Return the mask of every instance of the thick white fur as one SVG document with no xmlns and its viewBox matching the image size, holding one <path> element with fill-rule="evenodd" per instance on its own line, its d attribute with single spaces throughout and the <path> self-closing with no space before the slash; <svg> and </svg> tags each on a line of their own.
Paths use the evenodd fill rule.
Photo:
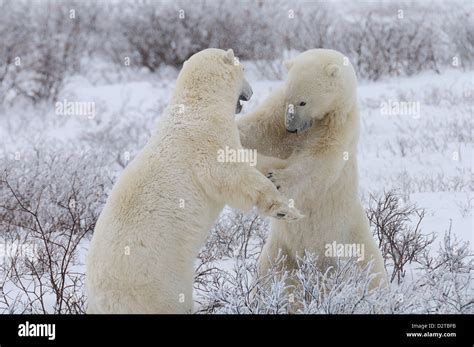
<svg viewBox="0 0 474 347">
<path fill-rule="evenodd" d="M 315 49 L 303 53 L 287 64 L 288 78 L 284 85 L 269 96 L 255 111 L 240 118 L 238 122 L 243 147 L 258 149 L 258 153 L 286 160 L 284 169 L 280 160 L 275 170 L 266 168 L 275 183 L 286 196 L 294 200 L 295 205 L 306 217 L 290 225 L 284 221 L 272 220 L 270 234 L 259 259 L 259 270 L 264 275 L 280 250 L 287 256 L 289 267 L 296 268 L 296 255 L 302 256 L 307 249 L 319 256 L 319 265 L 323 271 L 335 263 L 336 258 L 325 257 L 325 246 L 334 242 L 348 244 L 364 244 L 365 256 L 362 265 L 373 258 L 374 262 L 373 271 L 379 274 L 373 285 L 377 285 L 381 279 L 385 280 L 386 276 L 380 251 L 372 237 L 366 215 L 360 201 L 358 189 L 357 146 L 359 134 L 359 113 L 357 104 L 356 77 L 352 66 L 342 54 L 333 50 Z M 297 115 L 313 122 L 312 127 L 301 133 L 289 133 L 285 127 L 285 113 L 289 104 L 293 104 Z M 300 101 L 306 101 L 306 106 L 299 107 Z"/>
<path fill-rule="evenodd" d="M 241 148 L 238 131 L 234 118 L 237 100 L 245 82 L 242 67 L 234 63 L 233 52 L 214 49 L 208 49 L 194 55 L 185 63 L 176 83 L 176 88 L 169 107 L 159 120 L 156 130 L 144 148 L 127 167 L 116 183 L 98 220 L 88 254 L 86 280 L 89 313 L 191 313 L 193 306 L 192 290 L 194 275 L 194 261 L 212 226 L 225 204 L 245 210 L 255 205 L 262 214 L 287 218 L 299 218 L 298 212 L 288 207 L 287 201 L 267 178 L 247 163 L 217 162 L 218 150 L 227 147 L 237 149 Z"/>
</svg>

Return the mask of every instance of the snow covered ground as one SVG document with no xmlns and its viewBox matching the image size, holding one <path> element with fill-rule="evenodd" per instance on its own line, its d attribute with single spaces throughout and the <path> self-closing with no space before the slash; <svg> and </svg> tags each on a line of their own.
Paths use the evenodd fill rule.
<svg viewBox="0 0 474 347">
<path fill-rule="evenodd" d="M 359 90 L 362 120 L 359 154 L 360 188 L 365 200 L 369 194 L 376 194 L 385 190 L 396 189 L 400 191 L 406 202 L 413 202 L 428 212 L 421 226 L 427 232 L 442 233 L 449 228 L 451 220 L 453 232 L 462 239 L 473 242 L 474 235 L 472 209 L 474 202 L 473 187 L 473 135 L 472 108 L 473 74 L 452 70 L 439 75 L 434 73 L 425 73 L 409 78 L 395 78 L 375 83 L 361 83 Z M 386 115 L 381 113 L 381 104 L 391 101 L 418 101 L 420 113 L 404 115 Z"/>
<path fill-rule="evenodd" d="M 472 100 L 473 72 L 453 69 L 439 74 L 427 72 L 411 77 L 389 78 L 376 82 L 360 81 L 359 96 L 362 123 L 359 150 L 360 189 L 363 202 L 368 207 L 371 194 L 377 196 L 386 191 L 395 190 L 400 194 L 401 204 L 415 204 L 426 211 L 421 225 L 422 232 L 427 235 L 432 233 L 438 237 L 431 247 L 431 252 L 436 253 L 446 231 L 450 229 L 459 241 L 469 241 L 471 255 L 474 235 L 472 210 L 474 205 Z M 169 67 L 154 74 L 133 70 L 99 77 L 91 71 L 86 75 L 71 77 L 59 94 L 59 102 L 71 101 L 94 102 L 95 114 L 91 117 L 84 115 L 58 115 L 53 104 L 45 103 L 34 105 L 18 102 L 0 110 L 0 153 L 3 157 L 2 170 L 20 165 L 18 170 L 23 170 L 33 162 L 30 156 L 35 147 L 46 157 L 48 153 L 70 154 L 75 158 L 92 155 L 97 159 L 87 161 L 87 175 L 94 171 L 102 180 L 103 196 L 95 200 L 98 212 L 115 178 L 146 141 L 169 98 L 177 72 Z M 251 110 L 263 100 L 281 81 L 268 81 L 248 76 L 254 91 L 253 99 L 244 106 L 244 113 Z M 233 250 L 246 243 L 240 226 L 223 231 L 219 223 L 213 231 L 211 239 L 227 236 Z M 216 256 L 213 264 L 223 271 L 231 271 L 236 265 L 235 259 L 223 250 L 204 250 L 203 254 Z M 264 220 L 259 234 L 250 236 L 251 259 L 256 259 L 268 226 Z M 74 271 L 84 273 L 83 263 L 88 237 L 80 242 L 80 256 L 73 257 Z M 393 109 L 402 102 L 410 102 L 413 107 L 405 115 Z M 9 289 L 9 295 L 14 298 L 18 285 L 6 282 L 4 290 Z M 471 273 L 467 300 L 473 298 L 474 285 Z M 64 169 L 65 176 L 75 166 L 67 164 Z M 206 285 L 201 283 L 195 291 L 199 294 Z M 88 206 L 92 198 L 85 196 L 83 203 Z M 209 302 L 201 302 L 197 307 L 209 307 Z M 232 230 L 240 235 L 222 235 Z"/>
</svg>

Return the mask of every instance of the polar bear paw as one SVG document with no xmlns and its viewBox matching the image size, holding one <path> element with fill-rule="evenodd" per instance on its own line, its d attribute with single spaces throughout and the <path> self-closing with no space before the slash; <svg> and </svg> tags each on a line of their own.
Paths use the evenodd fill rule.
<svg viewBox="0 0 474 347">
<path fill-rule="evenodd" d="M 289 188 L 288 185 L 288 180 L 286 177 L 285 170 L 273 170 L 269 172 L 266 176 L 275 186 L 280 192 Z"/>
<path fill-rule="evenodd" d="M 282 220 L 291 221 L 295 221 L 300 219 L 304 217 L 299 210 L 293 207 L 290 207 L 284 198 L 279 198 L 272 201 L 268 201 L 266 205 L 267 207 L 259 210 L 264 214 L 271 217 Z"/>
<path fill-rule="evenodd" d="M 282 208 L 278 210 L 274 213 L 271 216 L 277 219 L 289 221 L 295 221 L 300 219 L 304 217 L 299 211 L 299 210 L 293 207 L 285 207 L 287 208 Z"/>
</svg>

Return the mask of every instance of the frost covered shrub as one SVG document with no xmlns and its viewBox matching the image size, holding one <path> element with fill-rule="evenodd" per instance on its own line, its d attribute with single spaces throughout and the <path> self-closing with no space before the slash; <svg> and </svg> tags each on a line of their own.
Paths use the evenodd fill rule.
<svg viewBox="0 0 474 347">
<path fill-rule="evenodd" d="M 147 3 L 126 6 L 122 4 L 109 12 L 111 19 L 108 26 L 109 36 L 116 39 L 107 42 L 107 55 L 122 65 L 130 58 L 129 64 L 141 66 L 153 71 L 162 65 L 180 66 L 190 56 L 200 50 L 210 47 L 233 48 L 240 59 L 261 62 L 257 65 L 268 78 L 282 77 L 283 71 L 267 64 L 273 65 L 288 52 L 299 52 L 314 48 L 330 48 L 338 50 L 346 54 L 362 78 L 377 80 L 386 75 L 411 75 L 420 71 L 430 69 L 439 72 L 440 67 L 450 63 L 456 44 L 464 58 L 472 48 L 472 42 L 468 37 L 459 40 L 454 24 L 444 28 L 434 25 L 443 15 L 442 7 L 438 6 L 429 13 L 424 6 L 392 3 L 384 6 L 373 6 L 361 5 L 362 10 L 347 16 L 333 16 L 340 10 L 334 4 L 323 2 L 278 1 L 273 3 L 261 2 L 243 2 L 235 6 L 230 0 L 217 3 L 198 2 L 194 3 Z M 464 18 L 468 11 L 462 5 L 454 17 Z M 405 9 L 402 18 L 397 17 L 399 9 Z M 470 30 L 468 25 L 462 29 L 467 34 Z"/>
<path fill-rule="evenodd" d="M 125 101 L 116 112 L 112 112 L 106 121 L 98 120 L 96 124 L 92 127 L 86 127 L 83 132 L 79 137 L 79 141 L 94 149 L 98 154 L 102 154 L 103 165 L 116 170 L 122 170 L 131 161 L 140 149 L 144 146 L 151 135 L 155 126 L 157 115 L 161 114 L 164 107 L 161 103 L 155 108 L 141 110 L 143 109 L 129 107 Z"/>
<path fill-rule="evenodd" d="M 88 38 L 88 28 L 95 19 L 88 13 L 79 11 L 78 1 L 64 1 L 59 3 L 52 1 L 30 2 L 18 2 L 7 0 L 0 3 L 0 51 L 1 55 L 0 64 L 0 80 L 1 84 L 0 93 L 0 101 L 11 100 L 19 96 L 29 99 L 35 102 L 42 100 L 55 100 L 69 75 L 79 71 L 81 58 L 86 50 Z"/>
<path fill-rule="evenodd" d="M 267 20 L 273 17 L 274 7 L 266 3 L 256 3 L 246 2 L 236 5 L 231 1 L 222 1 L 217 3 L 197 2 L 193 3 L 187 2 L 180 3 L 170 2 L 150 2 L 137 5 L 119 4 L 109 12 L 112 21 L 107 26 L 108 36 L 116 38 L 108 43 L 106 49 L 108 55 L 115 61 L 123 65 L 136 65 L 144 67 L 153 72 L 163 65 L 168 65 L 180 67 L 185 60 L 198 51 L 210 47 L 233 48 L 241 59 L 268 59 L 279 55 L 277 37 L 274 31 L 275 26 Z"/>
<path fill-rule="evenodd" d="M 252 214 L 246 215 L 226 210 L 213 229 L 206 245 L 201 252 L 196 265 L 195 290 L 196 300 L 195 309 L 200 313 L 255 314 L 277 314 L 298 313 L 317 314 L 390 313 L 394 314 L 419 313 L 474 313 L 474 270 L 473 255 L 468 242 L 458 242 L 448 230 L 438 251 L 434 250 L 431 236 L 424 240 L 416 227 L 420 210 L 413 206 L 402 207 L 393 203 L 399 197 L 392 191 L 377 199 L 380 204 L 372 204 L 367 213 L 377 215 L 374 220 L 388 231 L 395 227 L 400 228 L 400 232 L 380 234 L 385 244 L 395 242 L 398 247 L 407 248 L 410 255 L 415 254 L 410 272 L 388 286 L 369 291 L 369 285 L 374 278 L 370 270 L 372 264 L 363 267 L 352 261 L 339 261 L 337 265 L 322 273 L 316 266 L 316 255 L 308 253 L 298 259 L 298 269 L 293 272 L 286 271 L 284 258 L 277 259 L 267 275 L 257 277 L 257 259 L 267 233 L 268 225 L 260 218 Z M 386 248 L 386 258 L 392 257 L 391 252 L 397 253 L 400 248 Z M 391 263 L 386 267 L 398 274 Z M 385 238 L 396 234 L 391 240 Z"/>
<path fill-rule="evenodd" d="M 463 6 L 453 8 L 445 14 L 442 23 L 443 30 L 447 35 L 452 46 L 451 54 L 447 54 L 450 59 L 451 64 L 464 67 L 465 68 L 472 68 L 474 64 L 473 55 L 474 57 L 474 23 L 472 19 L 472 11 L 465 10 Z"/>
<path fill-rule="evenodd" d="M 193 44 L 190 37 L 183 37 L 181 25 L 188 22 L 179 21 L 177 10 L 160 2 L 148 2 L 137 6 L 130 4 L 117 4 L 117 6 L 110 6 L 110 21 L 104 25 L 108 37 L 113 37 L 111 41 L 105 41 L 105 54 L 114 61 L 123 66 L 138 66 L 146 68 L 152 72 L 156 71 L 161 65 L 170 65 L 177 66 L 185 60 L 193 49 Z"/>
<path fill-rule="evenodd" d="M 357 26 L 352 23 L 345 23 L 346 31 L 345 39 L 335 46 L 347 55 L 361 77 L 372 80 L 377 80 L 386 75 L 412 75 L 424 70 L 433 70 L 439 72 L 439 65 L 445 65 L 447 58 L 439 55 L 442 51 L 443 44 L 442 40 L 443 34 L 440 30 L 436 30 L 424 17 L 407 20 L 396 20 L 395 12 L 391 18 L 378 17 L 369 13 L 357 20 Z"/>
<path fill-rule="evenodd" d="M 469 242 L 458 241 L 452 233 L 451 234 L 451 227 L 446 232 L 440 245 L 437 254 L 433 258 L 427 251 L 424 258 L 421 262 L 424 273 L 417 282 L 418 288 L 424 288 L 419 297 L 422 309 L 421 313 L 474 313 L 474 255 L 471 250 Z"/>
<path fill-rule="evenodd" d="M 336 49 L 337 40 L 341 38 L 338 31 L 344 23 L 343 19 L 334 15 L 334 9 L 330 3 L 326 2 L 308 2 L 304 3 L 296 2 L 280 2 L 280 6 L 286 11 L 282 11 L 284 15 L 277 18 L 278 25 L 274 28 L 282 35 L 283 45 L 287 50 L 303 51 L 314 48 L 332 48 Z M 333 36 L 338 35 L 337 39 Z"/>
<path fill-rule="evenodd" d="M 378 197 L 371 196 L 367 213 L 372 229 L 374 235 L 377 241 L 386 265 L 392 268 L 390 279 L 391 283 L 396 279 L 400 284 L 401 278 L 405 276 L 405 269 L 408 264 L 419 261 L 420 257 L 425 253 L 434 240 L 434 236 L 422 234 L 420 226 L 425 214 L 424 210 L 418 208 L 414 205 L 404 205 L 402 197 L 394 191 L 390 191 Z"/>
<path fill-rule="evenodd" d="M 14 251 L 7 255 L 0 264 L 1 281 L 0 286 L 0 313 L 83 313 L 85 309 L 83 260 L 84 248 L 83 242 L 92 231 L 106 198 L 106 193 L 112 184 L 106 180 L 107 172 L 100 168 L 100 162 L 95 156 L 86 154 L 72 155 L 70 149 L 63 152 L 59 150 L 49 152 L 38 146 L 17 160 L 7 156 L 2 162 L 2 175 L 0 179 L 0 235 L 6 244 L 5 249 Z M 29 255 L 24 253 L 25 249 L 29 251 Z"/>
<path fill-rule="evenodd" d="M 292 1 L 233 2 L 229 0 L 214 2 L 196 2 L 148 1 L 136 3 L 126 2 L 83 2 L 72 0 L 53 1 L 45 0 L 34 2 L 5 0 L 0 3 L 0 83 L 0 102 L 22 96 L 35 101 L 56 98 L 67 77 L 75 73 L 92 58 L 100 57 L 108 62 L 115 62 L 116 67 L 141 67 L 153 72 L 163 65 L 178 67 L 191 55 L 207 47 L 233 48 L 240 59 L 256 61 L 261 75 L 266 78 L 282 78 L 284 74 L 281 64 L 282 59 L 312 48 L 331 48 L 343 52 L 355 66 L 360 77 L 374 81 L 388 75 L 412 75 L 426 69 L 438 71 L 447 66 L 471 68 L 474 48 L 473 27 L 468 4 L 460 2 L 446 10 L 448 5 L 437 2 L 429 5 L 400 2 L 369 4 L 358 4 L 358 9 L 348 13 L 339 7 L 339 3 Z M 398 10 L 404 10 L 403 18 L 398 17 Z"/>
<path fill-rule="evenodd" d="M 315 256 L 308 254 L 298 260 L 300 268 L 293 274 L 284 269 L 285 259 L 281 258 L 277 260 L 267 275 L 257 279 L 255 261 L 237 256 L 232 262 L 234 266 L 224 269 L 208 264 L 213 270 L 206 274 L 206 281 L 196 288 L 200 307 L 198 312 L 205 313 L 250 314 L 324 313 L 328 314 L 349 313 L 381 313 L 389 309 L 396 311 L 401 309 L 398 299 L 399 293 L 382 288 L 369 292 L 368 287 L 374 275 L 370 274 L 370 267 L 362 269 L 353 262 L 341 262 L 338 266 L 323 273 L 315 266 Z M 391 306 L 384 303 L 391 296 Z"/>
<path fill-rule="evenodd" d="M 16 74 L 17 68 L 14 64 L 15 62 L 15 58 L 21 55 L 27 51 L 27 39 L 31 32 L 30 27 L 17 25 L 20 23 L 24 23 L 26 20 L 24 12 L 17 7 L 10 8 L 11 3 L 3 2 L 0 5 L 0 35 L 2 39 L 0 43 L 0 102 L 4 100 L 6 94 L 13 86 L 14 80 L 13 75 Z"/>
<path fill-rule="evenodd" d="M 419 277 L 411 281 L 406 280 L 399 285 L 394 284 L 387 288 L 382 287 L 369 291 L 369 285 L 374 276 L 370 272 L 370 265 L 364 268 L 351 261 L 340 261 L 337 265 L 326 272 L 322 272 L 316 267 L 314 255 L 308 254 L 298 260 L 299 268 L 294 274 L 281 269 L 285 259 L 279 259 L 270 270 L 268 274 L 261 278 L 256 277 L 255 259 L 247 259 L 237 256 L 221 261 L 221 267 L 216 260 L 203 266 L 207 271 L 201 273 L 199 282 L 196 286 L 198 313 L 259 314 L 284 314 L 288 313 L 329 314 L 432 313 L 473 313 L 474 309 L 473 265 L 469 257 L 462 257 L 464 272 L 452 272 L 439 268 L 434 269 L 420 268 L 417 273 Z M 222 266 L 228 262 L 231 266 Z"/>
</svg>

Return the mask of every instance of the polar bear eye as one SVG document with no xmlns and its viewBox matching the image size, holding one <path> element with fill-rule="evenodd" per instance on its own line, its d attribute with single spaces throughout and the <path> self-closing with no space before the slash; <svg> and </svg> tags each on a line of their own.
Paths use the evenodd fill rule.
<svg viewBox="0 0 474 347">
<path fill-rule="evenodd" d="M 299 106 L 305 106 L 306 104 L 307 103 L 303 101 L 299 103 Z"/>
</svg>

